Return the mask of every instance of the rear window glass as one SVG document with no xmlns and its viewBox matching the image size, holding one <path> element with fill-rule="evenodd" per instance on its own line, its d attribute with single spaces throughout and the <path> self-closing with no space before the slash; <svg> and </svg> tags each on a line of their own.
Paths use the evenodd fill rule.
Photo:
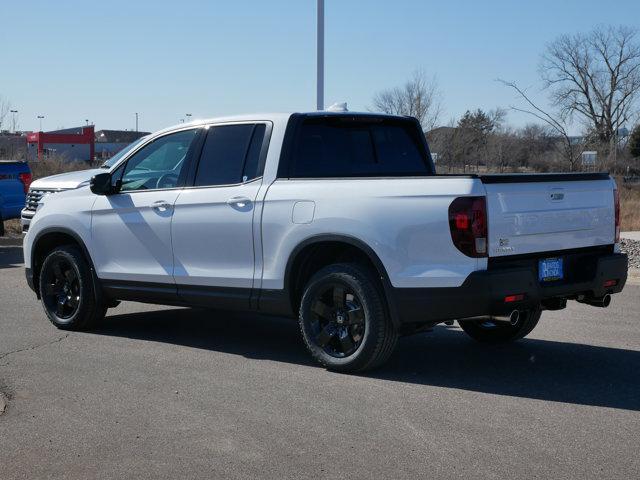
<svg viewBox="0 0 640 480">
<path fill-rule="evenodd" d="M 351 118 L 321 118 L 306 118 L 299 129 L 294 147 L 292 177 L 304 178 L 317 177 L 344 177 L 417 176 L 432 175 L 432 171 L 423 140 L 418 137 L 421 133 L 413 122 L 393 119 L 375 119 L 359 121 Z"/>
</svg>

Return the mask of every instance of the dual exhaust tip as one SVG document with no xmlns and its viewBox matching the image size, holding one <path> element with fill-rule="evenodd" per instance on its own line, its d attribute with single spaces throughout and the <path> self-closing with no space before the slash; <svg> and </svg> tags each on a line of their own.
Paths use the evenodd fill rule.
<svg viewBox="0 0 640 480">
<path fill-rule="evenodd" d="M 513 326 L 517 325 L 520 320 L 521 312 L 518 310 L 512 310 L 509 314 L 503 315 L 494 315 L 487 317 L 473 317 L 468 320 L 476 319 L 481 320 L 488 320 L 501 323 L 508 323 Z M 611 294 L 606 294 L 601 297 L 585 297 L 581 299 L 578 299 L 579 302 L 590 305 L 595 307 L 606 308 L 611 304 Z"/>
<path fill-rule="evenodd" d="M 595 307 L 606 308 L 610 305 L 611 301 L 611 294 L 606 294 L 601 297 L 585 297 L 581 299 L 578 299 L 579 302 L 590 305 Z"/>
</svg>

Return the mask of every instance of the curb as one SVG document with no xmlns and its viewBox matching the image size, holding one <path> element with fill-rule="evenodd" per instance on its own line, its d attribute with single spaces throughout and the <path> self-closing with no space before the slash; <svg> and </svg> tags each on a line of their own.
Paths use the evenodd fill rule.
<svg viewBox="0 0 640 480">
<path fill-rule="evenodd" d="M 0 237 L 0 246 L 22 246 L 23 244 L 23 236 L 20 236 L 16 237 Z"/>
</svg>

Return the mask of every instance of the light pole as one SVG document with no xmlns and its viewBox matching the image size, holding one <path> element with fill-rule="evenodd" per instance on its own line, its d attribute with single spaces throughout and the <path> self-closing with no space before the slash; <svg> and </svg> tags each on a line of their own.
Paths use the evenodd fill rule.
<svg viewBox="0 0 640 480">
<path fill-rule="evenodd" d="M 12 127 L 13 133 L 16 133 L 16 115 L 18 112 L 18 110 L 10 110 L 10 111 L 12 114 Z"/>
<path fill-rule="evenodd" d="M 187 117 L 187 121 L 190 121 L 190 117 L 193 115 L 190 113 L 186 113 L 185 116 Z"/>
<path fill-rule="evenodd" d="M 42 120 L 46 117 L 42 115 L 38 115 L 37 117 L 39 120 L 39 131 L 42 132 Z"/>
<path fill-rule="evenodd" d="M 139 116 L 138 112 L 135 112 L 135 131 L 138 132 L 138 114 Z"/>
<path fill-rule="evenodd" d="M 317 110 L 324 110 L 324 0 L 317 0 Z"/>
<path fill-rule="evenodd" d="M 86 125 L 87 127 L 89 124 L 89 120 L 87 119 L 85 119 Z"/>
</svg>

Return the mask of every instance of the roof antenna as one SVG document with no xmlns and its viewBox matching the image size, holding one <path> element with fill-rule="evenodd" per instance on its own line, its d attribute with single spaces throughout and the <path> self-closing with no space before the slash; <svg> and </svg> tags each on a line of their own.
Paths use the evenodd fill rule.
<svg viewBox="0 0 640 480">
<path fill-rule="evenodd" d="M 335 112 L 348 112 L 347 106 L 347 102 L 338 102 L 340 103 L 335 103 L 328 107 L 326 111 Z"/>
</svg>

